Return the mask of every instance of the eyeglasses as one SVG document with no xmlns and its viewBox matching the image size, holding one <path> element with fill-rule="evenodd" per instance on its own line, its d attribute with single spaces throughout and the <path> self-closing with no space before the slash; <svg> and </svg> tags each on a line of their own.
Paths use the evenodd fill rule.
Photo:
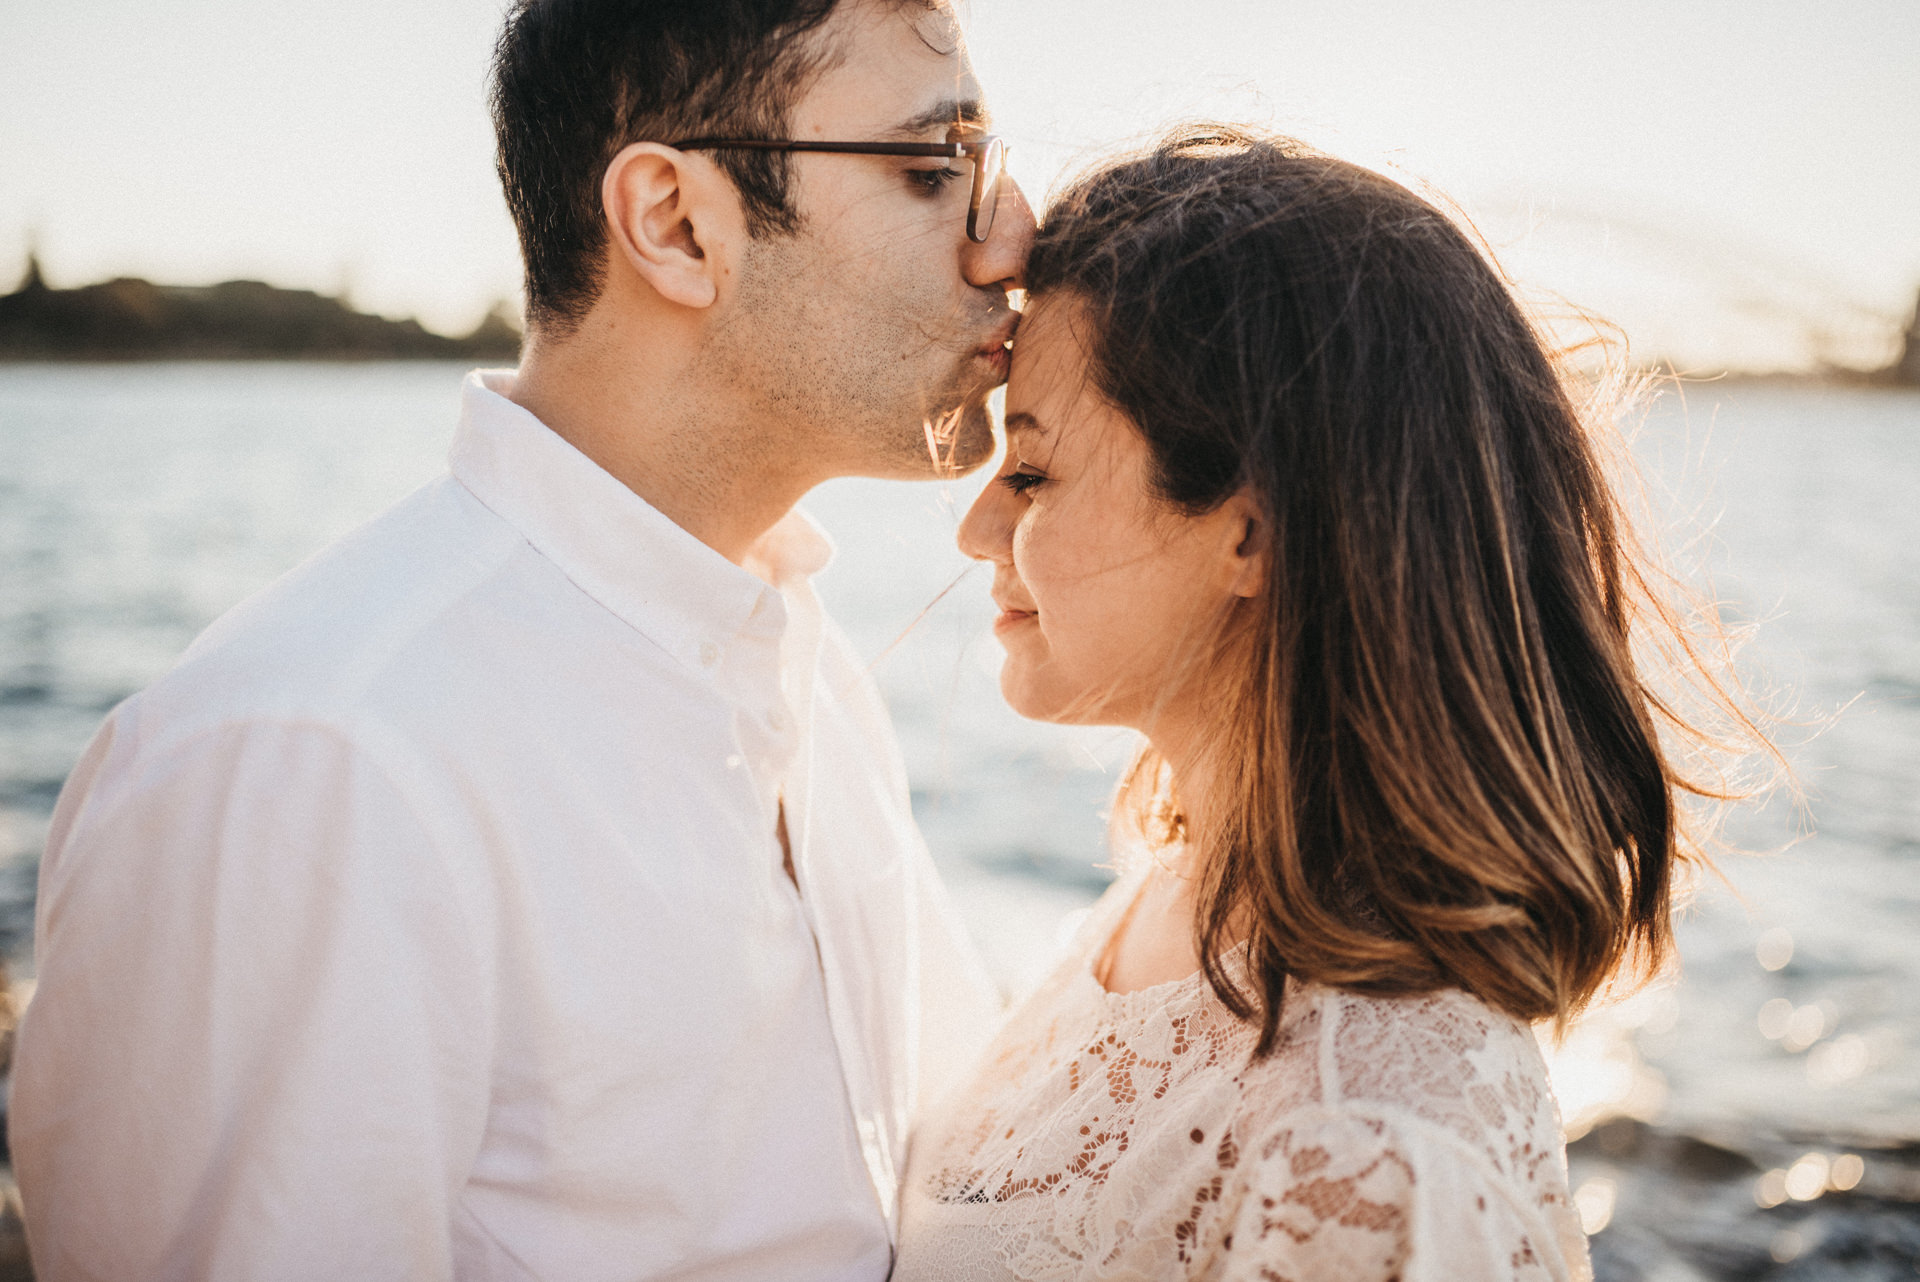
<svg viewBox="0 0 1920 1282">
<path fill-rule="evenodd" d="M 937 143 L 848 142 L 699 138 L 670 144 L 679 150 L 733 149 L 772 152 L 803 152 L 895 156 L 965 158 L 973 161 L 973 177 L 967 223 L 967 234 L 974 243 L 984 243 L 990 235 L 997 207 L 998 184 L 1005 173 L 1006 143 L 1001 137 L 989 135 L 973 141 Z"/>
</svg>

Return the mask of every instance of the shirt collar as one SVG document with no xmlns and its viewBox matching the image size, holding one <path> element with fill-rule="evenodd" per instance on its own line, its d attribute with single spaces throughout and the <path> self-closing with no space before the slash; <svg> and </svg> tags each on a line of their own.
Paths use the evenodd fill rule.
<svg viewBox="0 0 1920 1282">
<path fill-rule="evenodd" d="M 673 522 L 511 399 L 512 371 L 472 371 L 462 387 L 462 413 L 448 461 L 453 476 L 589 595 L 681 662 L 697 669 L 711 669 L 735 640 L 744 636 L 777 642 L 787 621 L 780 589 L 798 587 L 831 560 L 832 544 L 805 514 L 793 510 L 754 545 L 749 561 L 768 575 L 765 579 L 732 562 Z"/>
</svg>

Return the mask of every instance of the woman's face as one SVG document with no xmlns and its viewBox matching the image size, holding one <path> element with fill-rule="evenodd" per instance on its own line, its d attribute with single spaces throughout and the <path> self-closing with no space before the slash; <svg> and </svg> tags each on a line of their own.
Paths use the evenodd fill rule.
<svg viewBox="0 0 1920 1282">
<path fill-rule="evenodd" d="M 1158 501 L 1148 489 L 1149 447 L 1131 422 L 1099 394 L 1088 377 L 1082 313 L 1072 297 L 1039 299 L 1027 312 L 1014 347 L 1006 403 L 1007 443 L 1002 464 L 959 528 L 961 551 L 994 564 L 995 632 L 1007 651 L 1000 684 L 1009 704 L 1022 715 L 1043 720 L 1130 726 L 1168 747 L 1163 738 L 1202 712 L 1209 668 L 1221 657 L 1217 640 L 1237 598 L 1259 593 L 1261 571 L 1250 503 L 1238 495 L 1203 516 L 1188 517 Z"/>
</svg>

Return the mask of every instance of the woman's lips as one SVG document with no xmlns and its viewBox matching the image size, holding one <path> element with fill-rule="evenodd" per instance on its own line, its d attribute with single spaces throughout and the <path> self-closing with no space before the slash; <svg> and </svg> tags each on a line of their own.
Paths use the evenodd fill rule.
<svg viewBox="0 0 1920 1282">
<path fill-rule="evenodd" d="M 994 632 L 999 634 L 1018 627 L 1037 619 L 1037 611 L 1005 609 L 994 620 Z"/>
</svg>

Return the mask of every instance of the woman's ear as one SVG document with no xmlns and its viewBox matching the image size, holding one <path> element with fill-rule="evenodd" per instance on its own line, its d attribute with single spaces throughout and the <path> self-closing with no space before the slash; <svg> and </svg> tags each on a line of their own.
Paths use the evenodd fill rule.
<svg viewBox="0 0 1920 1282">
<path fill-rule="evenodd" d="M 684 307 L 705 308 L 715 304 L 736 236 L 731 234 L 740 218 L 738 197 L 718 168 L 705 158 L 654 142 L 632 143 L 617 154 L 604 172 L 601 195 L 613 248 L 624 262 L 661 298 Z"/>
<path fill-rule="evenodd" d="M 1266 591 L 1271 551 L 1271 532 L 1268 518 L 1253 494 L 1243 487 L 1226 501 L 1227 536 L 1232 542 L 1229 558 L 1229 589 L 1234 595 L 1245 598 L 1258 597 Z"/>
</svg>

